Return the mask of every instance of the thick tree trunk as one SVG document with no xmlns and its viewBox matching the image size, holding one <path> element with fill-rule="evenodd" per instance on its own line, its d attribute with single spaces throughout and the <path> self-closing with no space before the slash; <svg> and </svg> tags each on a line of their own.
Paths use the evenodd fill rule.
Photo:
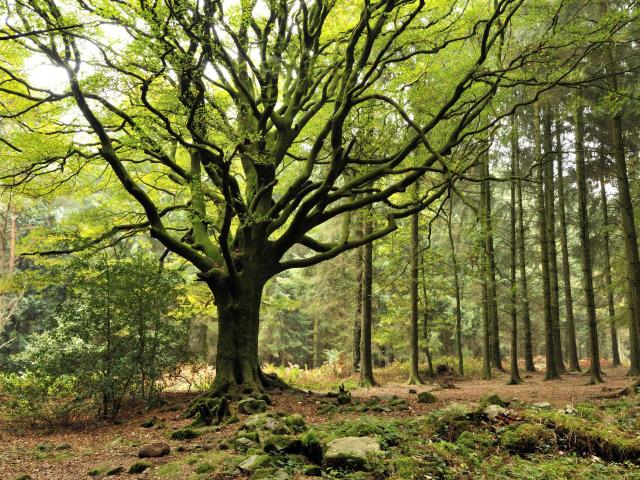
<svg viewBox="0 0 640 480">
<path fill-rule="evenodd" d="M 554 358 L 559 372 L 566 372 L 563 360 L 560 327 L 559 290 L 556 238 L 555 227 L 555 207 L 554 168 L 551 123 L 551 114 L 549 104 L 546 102 L 543 115 L 544 171 L 545 199 L 547 238 L 551 298 L 552 328 L 554 347 Z"/>
<path fill-rule="evenodd" d="M 457 262 L 456 247 L 452 233 L 453 207 L 453 198 L 449 198 L 449 202 L 450 206 L 448 218 L 448 234 L 450 245 L 453 274 L 454 291 L 456 303 L 455 307 L 456 325 L 456 348 L 458 359 L 458 369 L 460 375 L 464 375 L 464 367 L 462 347 L 462 337 L 461 326 L 462 322 L 461 305 L 461 295 L 459 279 L 458 260 Z"/>
<path fill-rule="evenodd" d="M 600 184 L 601 207 L 602 211 L 602 219 L 604 230 L 603 238 L 604 246 L 603 250 L 604 258 L 604 280 L 607 293 L 607 299 L 609 318 L 612 358 L 612 366 L 617 367 L 621 365 L 618 342 L 617 328 L 615 324 L 615 307 L 612 286 L 610 252 L 610 244 L 609 221 L 607 196 L 605 186 L 604 174 L 601 173 Z"/>
<path fill-rule="evenodd" d="M 541 257 L 544 315 L 545 337 L 545 349 L 546 365 L 545 380 L 560 379 L 560 372 L 558 369 L 555 354 L 555 344 L 553 334 L 553 318 L 551 299 L 551 281 L 550 281 L 548 245 L 547 236 L 545 197 L 543 173 L 544 168 L 543 161 L 540 130 L 539 109 L 537 104 L 535 104 L 533 117 L 534 125 L 534 137 L 535 161 L 539 164 L 537 168 L 537 199 L 539 236 Z"/>
<path fill-rule="evenodd" d="M 356 269 L 356 288 L 355 311 L 353 327 L 353 348 L 352 352 L 353 356 L 353 370 L 358 372 L 360 363 L 361 324 L 363 299 L 363 288 L 364 248 L 360 247 L 355 251 Z M 355 229 L 356 239 L 361 238 L 363 225 L 360 216 L 358 214 Z"/>
<path fill-rule="evenodd" d="M 566 196 L 564 188 L 563 163 L 563 158 L 560 141 L 560 134 L 558 129 L 556 133 L 557 155 L 557 169 L 558 211 L 559 215 L 562 265 L 564 294 L 565 311 L 567 326 L 566 325 L 569 367 L 569 371 L 580 371 L 577 350 L 571 282 L 571 277 L 568 248 L 566 217 Z"/>
<path fill-rule="evenodd" d="M 511 341 L 511 352 L 510 377 L 509 384 L 518 384 L 523 382 L 519 373 L 518 362 L 518 347 L 517 307 L 516 248 L 516 197 L 515 184 L 512 180 L 510 184 L 510 290 Z M 518 154 L 518 138 L 515 121 L 512 117 L 511 146 L 511 173 L 513 177 L 517 174 Z"/>
<path fill-rule="evenodd" d="M 426 285 L 426 279 L 424 259 L 421 254 L 420 259 L 422 265 L 421 278 L 421 284 L 423 296 L 423 317 L 422 332 L 424 344 L 424 351 L 427 361 L 427 374 L 430 378 L 434 376 L 432 357 L 429 347 L 429 330 L 428 301 Z"/>
<path fill-rule="evenodd" d="M 525 370 L 528 372 L 535 372 L 535 366 L 533 360 L 533 348 L 529 300 L 528 284 L 526 268 L 525 234 L 523 202 L 521 173 L 522 169 L 519 156 L 518 161 L 518 178 L 516 184 L 516 188 L 518 208 L 517 212 L 518 220 L 518 257 L 520 280 L 520 287 L 519 291 L 521 300 L 524 336 L 525 360 Z"/>
<path fill-rule="evenodd" d="M 411 267 L 410 291 L 411 313 L 410 345 L 411 350 L 409 384 L 422 384 L 419 373 L 419 340 L 418 295 L 418 283 L 419 279 L 418 274 L 419 236 L 419 217 L 418 213 L 414 213 L 411 217 L 410 263 Z"/>
<path fill-rule="evenodd" d="M 361 355 L 360 364 L 360 386 L 372 386 L 376 384 L 373 374 L 372 353 L 372 291 L 373 269 L 373 247 L 370 242 L 363 247 L 363 297 L 361 328 L 361 342 L 360 351 Z M 363 236 L 369 236 L 372 232 L 373 227 L 371 218 L 364 219 Z"/>
<path fill-rule="evenodd" d="M 581 258 L 583 278 L 583 284 L 588 320 L 589 334 L 590 372 L 591 384 L 602 383 L 599 353 L 597 324 L 593 286 L 592 262 L 590 248 L 589 227 L 587 205 L 587 187 L 585 171 L 584 134 L 583 112 L 582 107 L 578 107 L 575 114 L 576 171 L 578 194 L 579 215 L 578 213 L 581 250 Z"/>
<path fill-rule="evenodd" d="M 488 150 L 483 154 L 482 164 L 483 168 L 484 202 L 485 238 L 485 245 L 488 271 L 487 282 L 487 288 L 490 326 L 491 359 L 494 367 L 499 370 L 503 371 L 500 348 L 499 329 L 499 322 L 497 302 L 496 266 L 492 227 L 492 209 L 491 188 L 489 178 L 490 174 L 489 161 L 489 153 Z"/>
<path fill-rule="evenodd" d="M 218 311 L 218 335 L 216 361 L 216 388 L 227 384 L 232 387 L 240 385 L 242 393 L 250 393 L 250 391 L 262 391 L 266 385 L 264 385 L 259 363 L 258 352 L 259 312 L 263 283 L 247 279 L 242 288 L 242 293 L 237 292 L 234 296 L 222 286 L 216 286 L 212 289 L 215 297 Z"/>
</svg>

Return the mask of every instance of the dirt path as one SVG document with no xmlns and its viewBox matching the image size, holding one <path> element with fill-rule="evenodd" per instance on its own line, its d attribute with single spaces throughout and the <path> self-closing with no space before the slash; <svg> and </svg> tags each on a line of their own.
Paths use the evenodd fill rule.
<svg viewBox="0 0 640 480">
<path fill-rule="evenodd" d="M 69 429 L 50 432 L 16 429 L 15 425 L 0 422 L 0 480 L 11 480 L 21 473 L 28 473 L 35 480 L 70 480 L 93 478 L 87 475 L 92 468 L 112 468 L 121 466 L 126 469 L 137 460 L 136 455 L 140 445 L 156 441 L 167 441 L 172 448 L 171 456 L 152 461 L 157 465 L 186 457 L 204 449 L 213 449 L 237 427 L 231 426 L 219 432 L 210 432 L 194 440 L 186 442 L 168 441 L 167 434 L 173 429 L 184 426 L 189 422 L 179 418 L 179 414 L 191 397 L 179 394 L 170 398 L 174 411 L 133 412 L 118 425 L 95 425 L 78 429 Z M 524 385 L 506 386 L 507 374 L 500 374 L 492 380 L 454 380 L 455 388 L 441 389 L 435 384 L 412 387 L 398 381 L 386 380 L 383 386 L 365 390 L 352 391 L 355 398 L 395 395 L 406 399 L 411 407 L 408 411 L 373 414 L 383 416 L 412 416 L 419 415 L 453 402 L 462 403 L 476 402 L 486 393 L 496 393 L 505 399 L 516 399 L 526 402 L 546 401 L 556 405 L 564 405 L 586 400 L 623 387 L 630 383 L 623 369 L 606 369 L 606 384 L 587 387 L 585 376 L 578 374 L 565 375 L 560 381 L 543 382 L 543 373 L 527 374 Z M 317 405 L 326 398 L 318 395 L 281 394 L 274 396 L 274 409 L 294 413 L 301 413 L 309 424 L 326 422 L 327 418 L 317 414 Z M 415 394 L 408 393 L 411 388 L 433 391 L 439 400 L 436 404 L 426 405 L 417 403 Z M 141 427 L 141 422 L 155 415 L 165 426 L 161 429 Z M 122 474 L 106 477 L 110 479 L 127 478 L 160 478 L 152 472 L 139 475 Z M 330 418 L 334 420 L 350 415 L 338 415 Z M 185 448 L 181 453 L 177 447 Z"/>
</svg>

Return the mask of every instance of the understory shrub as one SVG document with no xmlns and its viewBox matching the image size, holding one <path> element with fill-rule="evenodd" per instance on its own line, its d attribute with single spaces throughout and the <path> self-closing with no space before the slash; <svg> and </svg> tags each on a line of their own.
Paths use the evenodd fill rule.
<svg viewBox="0 0 640 480">
<path fill-rule="evenodd" d="M 8 382 L 5 391 L 10 394 L 16 390 L 11 387 L 20 379 L 27 379 L 37 385 L 14 398 L 16 402 L 29 401 L 38 402 L 39 389 L 55 392 L 58 387 L 55 379 L 63 379 L 75 388 L 74 398 L 57 398 L 63 404 L 70 406 L 92 403 L 101 417 L 115 418 L 126 398 L 142 399 L 147 402 L 155 401 L 161 388 L 160 379 L 188 360 L 188 326 L 189 310 L 184 299 L 183 282 L 178 272 L 159 271 L 157 259 L 147 255 L 137 255 L 114 258 L 103 254 L 96 258 L 77 258 L 66 265 L 59 278 L 67 288 L 66 300 L 59 306 L 53 326 L 42 334 L 32 336 L 26 349 L 18 356 L 22 372 Z"/>
</svg>

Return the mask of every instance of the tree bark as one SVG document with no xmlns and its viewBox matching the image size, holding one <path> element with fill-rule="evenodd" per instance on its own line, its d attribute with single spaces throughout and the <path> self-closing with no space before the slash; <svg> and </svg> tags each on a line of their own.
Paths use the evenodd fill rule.
<svg viewBox="0 0 640 480">
<path fill-rule="evenodd" d="M 488 271 L 487 282 L 487 288 L 490 325 L 491 358 L 493 366 L 499 371 L 503 371 L 500 348 L 499 329 L 499 322 L 497 302 L 497 292 L 496 271 L 495 254 L 492 229 L 492 209 L 491 188 L 489 179 L 490 173 L 488 144 L 487 151 L 483 153 L 482 166 L 483 166 L 484 202 L 485 236 L 486 254 Z"/>
<path fill-rule="evenodd" d="M 361 328 L 361 340 L 360 351 L 361 355 L 360 364 L 360 386 L 374 386 L 376 383 L 373 374 L 372 351 L 372 291 L 373 269 L 373 248 L 372 243 L 367 243 L 363 248 L 363 297 Z M 372 221 L 369 217 L 371 212 L 366 212 L 367 217 L 364 221 L 363 226 L 363 236 L 367 236 L 371 234 L 373 230 Z"/>
<path fill-rule="evenodd" d="M 579 214 L 578 214 L 580 237 L 583 283 L 589 330 L 589 350 L 591 363 L 590 368 L 590 384 L 597 384 L 602 382 L 599 352 L 597 324 L 593 286 L 592 260 L 590 250 L 589 226 L 587 206 L 587 188 L 585 170 L 584 134 L 583 111 L 580 105 L 575 113 L 576 170 Z"/>
<path fill-rule="evenodd" d="M 355 311 L 353 327 L 353 370 L 358 372 L 360 364 L 361 323 L 363 300 L 363 281 L 364 259 L 364 248 L 360 247 L 355 251 L 356 265 L 356 288 Z M 356 224 L 356 238 L 361 238 L 362 234 L 362 223 L 359 215 Z"/>
<path fill-rule="evenodd" d="M 566 372 L 563 360 L 560 329 L 559 286 L 555 224 L 555 201 L 553 149 L 551 125 L 551 113 L 549 104 L 545 103 L 543 114 L 543 130 L 544 164 L 545 202 L 549 268 L 551 300 L 552 328 L 554 347 L 554 358 L 559 372 Z"/>
<path fill-rule="evenodd" d="M 419 215 L 416 211 L 411 217 L 410 266 L 411 264 L 410 281 L 411 322 L 410 337 L 410 344 L 411 350 L 409 384 L 422 384 L 419 372 L 419 337 L 418 288 L 419 274 L 418 267 L 419 245 Z M 417 183 L 416 185 L 416 195 L 417 193 Z"/>
<path fill-rule="evenodd" d="M 558 370 L 555 355 L 555 344 L 553 334 L 553 327 L 551 297 L 551 283 L 550 278 L 547 233 L 544 182 L 543 180 L 544 160 L 542 152 L 540 126 L 539 109 L 537 102 L 534 106 L 533 122 L 535 157 L 535 161 L 538 163 L 536 181 L 537 181 L 537 198 L 538 220 L 542 273 L 545 338 L 545 349 L 546 365 L 545 380 L 560 379 L 560 371 Z"/>
<path fill-rule="evenodd" d="M 610 254 L 610 244 L 609 221 L 607 196 L 605 186 L 604 173 L 601 173 L 600 184 L 600 189 L 602 216 L 602 220 L 604 229 L 603 235 L 604 249 L 603 247 L 604 261 L 604 280 L 607 293 L 607 301 L 609 318 L 612 358 L 612 366 L 617 367 L 621 366 L 618 342 L 617 328 L 615 324 L 615 307 L 612 286 Z"/>
<path fill-rule="evenodd" d="M 518 156 L 518 178 L 516 182 L 516 188 L 518 207 L 517 213 L 518 219 L 518 257 L 521 288 L 519 290 L 522 307 L 522 313 L 524 336 L 525 358 L 525 370 L 528 372 L 535 372 L 535 366 L 533 360 L 533 346 L 532 337 L 527 274 L 526 267 L 525 233 L 524 216 L 521 173 L 522 171 L 520 159 Z"/>
<path fill-rule="evenodd" d="M 558 206 L 561 249 L 565 311 L 567 325 L 566 330 L 567 334 L 567 338 L 569 371 L 581 371 L 578 359 L 573 306 L 573 301 L 571 283 L 571 277 L 568 248 L 566 216 L 566 194 L 564 188 L 563 159 L 560 135 L 558 126 L 556 131 L 557 157 L 557 174 Z"/>
<path fill-rule="evenodd" d="M 511 327 L 511 353 L 510 376 L 509 384 L 521 384 L 522 380 L 519 373 L 518 362 L 518 339 L 517 316 L 517 289 L 516 266 L 516 194 L 514 181 L 510 181 L 510 305 Z M 515 117 L 512 117 L 511 146 L 511 171 L 512 177 L 517 174 L 518 154 L 518 137 L 516 128 Z"/>
<path fill-rule="evenodd" d="M 458 359 L 458 369 L 460 376 L 464 375 L 464 365 L 462 347 L 462 334 L 461 330 L 462 326 L 461 303 L 461 293 L 460 289 L 458 264 L 456 252 L 456 248 L 452 232 L 453 208 L 453 198 L 449 197 L 449 212 L 447 225 L 448 227 L 448 234 L 450 245 L 451 257 L 453 273 L 454 292 L 456 303 L 455 307 L 456 325 L 456 348 Z"/>
</svg>

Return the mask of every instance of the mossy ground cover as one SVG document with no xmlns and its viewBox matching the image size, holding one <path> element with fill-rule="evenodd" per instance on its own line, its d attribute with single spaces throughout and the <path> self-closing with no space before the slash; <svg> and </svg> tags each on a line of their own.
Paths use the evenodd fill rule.
<svg viewBox="0 0 640 480">
<path fill-rule="evenodd" d="M 393 388 L 385 387 L 368 390 L 351 390 L 350 401 L 339 402 L 336 395 L 283 393 L 272 396 L 273 402 L 264 413 L 249 415 L 239 412 L 236 403 L 230 405 L 235 421 L 203 427 L 190 425 L 193 421 L 180 417 L 195 397 L 181 396 L 170 398 L 170 405 L 153 411 L 132 413 L 119 424 L 95 425 L 86 430 L 51 430 L 37 434 L 18 432 L 5 425 L 0 434 L 9 447 L 0 452 L 0 478 L 11 480 L 27 473 L 35 480 L 54 478 L 61 480 L 85 478 L 131 478 L 205 480 L 242 479 L 298 480 L 315 478 L 357 480 L 400 479 L 583 479 L 587 480 L 640 479 L 640 396 L 629 396 L 612 400 L 590 400 L 583 398 L 569 406 L 557 401 L 545 402 L 544 392 L 525 403 L 516 386 L 506 394 L 499 383 L 460 379 L 453 390 L 438 390 L 437 384 L 413 387 L 397 382 Z M 329 442 L 343 437 L 367 437 L 376 439 L 382 452 L 371 457 L 359 472 L 322 462 Z M 129 473 L 129 469 L 138 461 L 137 452 L 143 445 L 157 441 L 170 443 L 172 452 L 166 457 L 145 459 L 145 473 Z M 418 393 L 432 391 L 437 401 L 431 403 L 420 403 Z M 504 409 L 493 419 L 485 412 L 486 408 L 498 404 Z M 472 383 L 478 390 L 473 398 L 468 395 Z M 326 405 L 332 405 L 331 411 L 323 412 Z M 593 396 L 602 392 L 593 387 Z M 107 475 L 123 467 L 121 473 Z"/>
</svg>

